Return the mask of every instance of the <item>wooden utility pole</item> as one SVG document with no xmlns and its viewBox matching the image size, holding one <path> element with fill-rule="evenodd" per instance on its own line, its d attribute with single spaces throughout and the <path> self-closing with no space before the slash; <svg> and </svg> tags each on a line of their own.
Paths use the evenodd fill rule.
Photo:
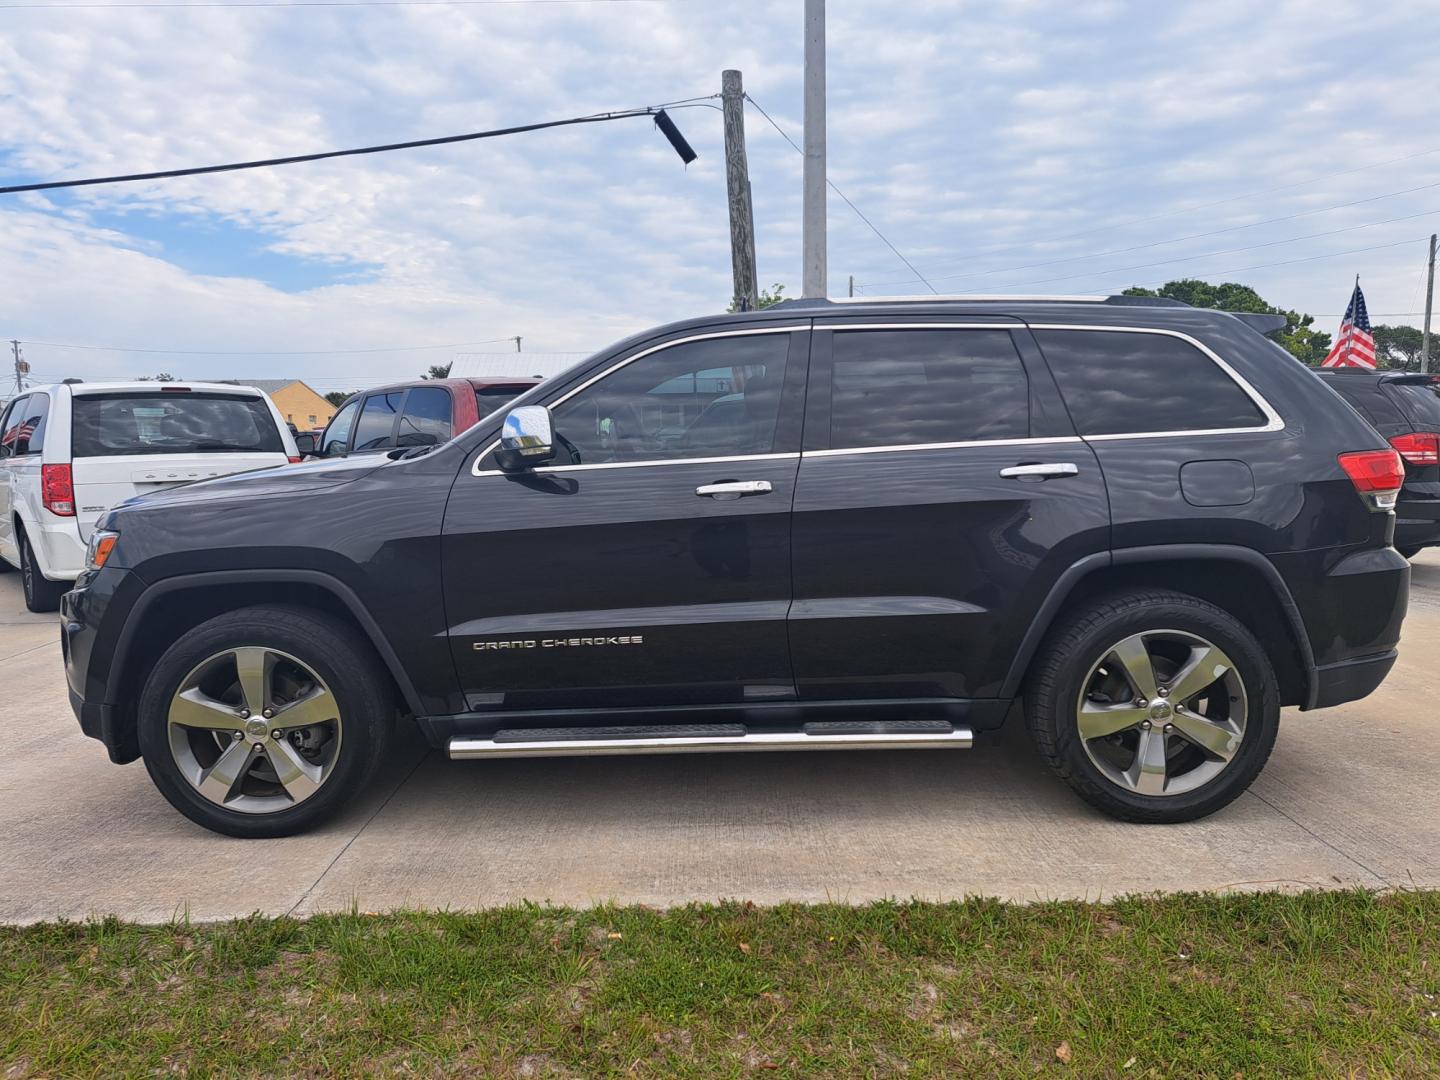
<svg viewBox="0 0 1440 1080">
<path fill-rule="evenodd" d="M 517 353 L 521 352 L 521 336 L 517 336 L 513 339 L 515 340 Z"/>
<path fill-rule="evenodd" d="M 731 240 L 734 304 L 736 310 L 755 311 L 759 306 L 753 210 L 744 125 L 744 95 L 742 73 L 737 70 L 724 70 L 722 74 L 722 94 L 730 235 Z"/>
<path fill-rule="evenodd" d="M 29 367 L 22 357 L 19 340 L 11 340 L 14 363 L 14 387 L 16 396 L 24 391 L 24 375 L 28 373 Z"/>
<path fill-rule="evenodd" d="M 1420 367 L 1422 373 L 1428 372 L 1429 365 L 1431 334 L 1431 321 L 1434 297 L 1435 268 L 1437 251 L 1437 234 L 1432 234 L 1429 242 L 1428 275 L 1424 320 L 1422 334 L 1422 345 Z"/>
<path fill-rule="evenodd" d="M 804 65 L 804 139 L 802 245 L 802 296 L 808 298 L 827 296 L 826 168 L 825 0 L 805 0 Z"/>
</svg>

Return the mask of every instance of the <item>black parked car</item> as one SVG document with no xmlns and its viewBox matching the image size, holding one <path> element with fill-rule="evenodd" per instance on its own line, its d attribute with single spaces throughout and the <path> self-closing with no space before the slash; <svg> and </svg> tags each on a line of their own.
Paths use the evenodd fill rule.
<svg viewBox="0 0 1440 1080">
<path fill-rule="evenodd" d="M 1021 700 L 1039 752 L 1089 802 L 1130 821 L 1175 822 L 1214 812 L 1248 787 L 1271 751 L 1282 705 L 1319 709 L 1370 694 L 1394 664 L 1411 571 L 1391 544 L 1402 466 L 1398 453 L 1308 371 L 1258 332 L 1269 320 L 1116 297 L 1046 301 L 806 302 L 661 326 L 603 351 L 442 445 L 246 474 L 131 500 L 101 519 L 87 572 L 64 601 L 64 647 L 73 703 L 84 731 L 104 742 L 116 763 L 142 757 L 164 796 L 197 823 L 238 836 L 283 835 L 312 825 L 366 787 L 400 711 L 454 758 L 711 750 L 966 747 Z"/>
<path fill-rule="evenodd" d="M 1397 520 L 1394 542 L 1399 551 L 1409 559 L 1425 547 L 1440 544 L 1440 379 L 1433 375 L 1348 369 L 1325 369 L 1317 373 L 1383 435 L 1398 450 L 1405 462 L 1405 480 L 1396 505 Z"/>
</svg>

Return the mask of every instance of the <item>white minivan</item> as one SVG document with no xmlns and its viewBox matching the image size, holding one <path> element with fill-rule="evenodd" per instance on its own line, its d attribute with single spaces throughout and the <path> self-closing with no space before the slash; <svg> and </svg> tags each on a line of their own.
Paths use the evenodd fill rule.
<svg viewBox="0 0 1440 1080">
<path fill-rule="evenodd" d="M 32 611 L 52 611 L 85 565 L 86 548 L 96 520 L 108 508 L 132 496 L 183 483 L 299 461 L 295 440 L 273 402 L 257 388 L 227 384 L 131 382 L 83 383 L 74 381 L 31 388 L 12 400 L 0 416 L 0 570 L 20 568 L 27 607 Z"/>
</svg>

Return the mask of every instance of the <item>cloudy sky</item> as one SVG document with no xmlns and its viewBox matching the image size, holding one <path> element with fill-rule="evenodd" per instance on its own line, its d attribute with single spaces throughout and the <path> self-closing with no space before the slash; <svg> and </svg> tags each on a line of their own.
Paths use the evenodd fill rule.
<svg viewBox="0 0 1440 1080">
<path fill-rule="evenodd" d="M 830 177 L 940 292 L 1094 293 L 1188 276 L 1248 282 L 1273 302 L 1313 312 L 1332 330 L 1359 272 L 1375 321 L 1420 323 L 1426 237 L 1440 225 L 1440 0 L 1210 0 L 1159 4 L 1057 0 L 829 0 Z M 583 353 L 652 323 L 723 309 L 731 292 L 720 113 L 703 105 L 672 113 L 701 157 L 686 169 L 647 119 L 569 128 L 442 148 L 215 176 L 0 198 L 0 338 L 19 338 L 37 376 L 303 377 L 324 391 L 409 375 L 462 355 L 462 369 L 498 369 L 517 334 L 528 354 Z M 170 0 L 0 2 L 0 184 L 161 169 L 434 136 L 711 95 L 724 67 L 741 68 L 750 94 L 798 142 L 801 131 L 801 0 L 600 0 L 240 7 L 218 0 L 185 10 Z M 799 292 L 801 156 L 753 108 L 747 116 L 761 279 Z M 846 205 L 831 196 L 830 292 L 915 293 L 928 289 Z M 561 362 L 553 357 L 513 362 L 522 371 Z"/>
</svg>

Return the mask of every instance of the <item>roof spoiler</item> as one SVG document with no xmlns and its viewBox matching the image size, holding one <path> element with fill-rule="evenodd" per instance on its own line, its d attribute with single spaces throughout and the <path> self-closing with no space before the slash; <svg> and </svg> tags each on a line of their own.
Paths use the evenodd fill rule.
<svg viewBox="0 0 1440 1080">
<path fill-rule="evenodd" d="M 1241 312 L 1227 312 L 1232 316 L 1262 335 L 1266 335 L 1283 329 L 1288 323 L 1287 316 L 1276 314 Z"/>
</svg>

